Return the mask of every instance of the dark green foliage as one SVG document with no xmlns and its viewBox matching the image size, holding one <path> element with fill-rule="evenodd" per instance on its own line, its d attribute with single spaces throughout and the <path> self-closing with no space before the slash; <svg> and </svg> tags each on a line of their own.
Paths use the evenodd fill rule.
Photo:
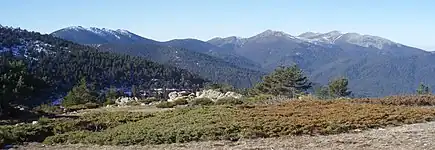
<svg viewBox="0 0 435 150">
<path fill-rule="evenodd" d="M 262 82 L 256 85 L 255 90 L 259 93 L 277 95 L 281 95 L 288 96 L 292 97 L 299 93 L 304 92 L 311 87 L 311 83 L 301 70 L 295 65 L 288 67 L 280 67 L 270 74 L 264 77 Z"/>
<path fill-rule="evenodd" d="M 172 108 L 176 106 L 177 105 L 172 102 L 162 102 L 156 105 L 157 108 Z"/>
<path fill-rule="evenodd" d="M 314 92 L 315 92 L 315 96 L 320 99 L 326 99 L 330 98 L 329 89 L 328 87 L 320 86 L 321 87 L 317 87 Z"/>
<path fill-rule="evenodd" d="M 417 90 L 416 91 L 417 94 L 422 95 L 430 94 L 431 93 L 429 87 L 426 85 L 422 83 L 421 82 Z"/>
<path fill-rule="evenodd" d="M 348 79 L 341 77 L 339 78 L 338 78 L 329 82 L 328 87 L 329 91 L 329 95 L 333 97 L 346 97 L 350 95 L 351 93 L 351 91 L 349 91 L 347 85 L 348 87 Z"/>
<path fill-rule="evenodd" d="M 196 98 L 190 102 L 190 105 L 194 106 L 199 105 L 204 106 L 209 105 L 213 105 L 214 103 L 211 99 L 207 98 Z"/>
<path fill-rule="evenodd" d="M 223 99 L 219 99 L 214 103 L 217 105 L 239 105 L 244 103 L 244 101 L 240 99 L 232 98 L 221 98 Z"/>
<path fill-rule="evenodd" d="M 104 105 L 111 105 L 115 104 L 116 97 L 117 99 L 120 95 L 120 93 L 116 91 L 116 89 L 112 86 L 111 86 L 105 96 L 106 100 L 105 99 Z"/>
<path fill-rule="evenodd" d="M 42 89 L 46 87 L 46 83 L 42 80 L 28 73 L 26 65 L 23 61 L 21 61 L 0 56 L 0 113 L 0 117 L 4 115 L 8 116 L 11 110 L 11 105 L 20 105 L 24 104 L 33 103 L 29 100 L 31 100 L 32 96 L 36 96 L 43 91 Z"/>
<path fill-rule="evenodd" d="M 217 90 L 223 93 L 225 93 L 229 91 L 233 91 L 237 90 L 231 85 L 223 83 L 225 84 L 212 83 L 208 83 L 210 84 L 206 84 L 204 87 L 204 89 L 210 89 Z"/>
<path fill-rule="evenodd" d="M 40 142 L 44 141 L 48 137 L 57 134 L 62 134 L 67 132 L 78 131 L 93 131 L 93 132 L 105 130 L 106 129 L 115 127 L 119 125 L 131 122 L 135 122 L 154 115 L 146 113 L 116 112 L 107 113 L 109 112 L 105 113 L 89 113 L 84 115 L 77 118 L 63 118 L 55 119 L 41 118 L 38 120 L 38 124 L 33 125 L 31 124 L 26 124 L 17 126 L 13 125 L 8 125 L 0 126 L 0 147 L 6 144 L 20 144 L 24 142 Z"/>
<path fill-rule="evenodd" d="M 84 104 L 89 103 L 93 103 L 97 102 L 97 98 L 93 95 L 92 94 L 91 90 L 87 87 L 87 83 L 85 79 L 83 77 L 78 84 L 69 92 L 68 92 L 67 96 L 63 98 L 62 104 L 64 107 L 68 107 L 70 106 Z"/>
</svg>

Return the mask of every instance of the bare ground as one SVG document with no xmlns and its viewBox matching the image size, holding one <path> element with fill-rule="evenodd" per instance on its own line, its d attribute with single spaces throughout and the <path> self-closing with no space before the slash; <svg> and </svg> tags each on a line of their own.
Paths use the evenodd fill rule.
<svg viewBox="0 0 435 150">
<path fill-rule="evenodd" d="M 232 149 L 255 150 L 301 149 L 306 150 L 323 149 L 321 150 L 330 149 L 365 149 L 377 149 L 406 150 L 435 149 L 435 122 L 427 122 L 429 123 L 424 123 L 400 126 L 396 127 L 389 127 L 385 129 L 375 129 L 353 133 L 347 133 L 335 135 L 321 136 L 296 136 L 277 138 L 253 139 L 244 139 L 236 142 L 224 141 L 216 141 L 198 142 L 156 145 L 134 146 L 105 146 L 83 145 L 61 145 L 47 146 L 37 143 L 33 143 L 15 148 L 20 150 L 23 149 L 29 150 L 33 149 L 38 150 L 56 150 L 61 149 L 68 150 L 73 149 L 88 150 L 105 149 L 109 150 L 128 149 L 126 150 L 135 149 L 200 149 L 207 150 L 211 149 L 222 150 Z"/>
</svg>

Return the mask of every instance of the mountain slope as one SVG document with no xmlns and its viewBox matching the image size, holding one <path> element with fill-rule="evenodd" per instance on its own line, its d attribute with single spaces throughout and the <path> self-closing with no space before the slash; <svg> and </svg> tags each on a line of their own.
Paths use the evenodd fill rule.
<svg viewBox="0 0 435 150">
<path fill-rule="evenodd" d="M 49 90 L 56 94 L 62 95 L 72 87 L 82 77 L 86 77 L 90 83 L 92 82 L 96 83 L 96 88 L 101 89 L 111 86 L 124 87 L 130 87 L 134 85 L 141 89 L 166 87 L 177 88 L 190 88 L 200 86 L 206 81 L 196 75 L 184 70 L 169 66 L 162 65 L 148 61 L 140 57 L 134 57 L 126 55 L 122 55 L 106 52 L 102 52 L 94 48 L 77 44 L 54 37 L 50 35 L 44 35 L 34 32 L 29 32 L 24 30 L 0 27 L 0 54 L 2 59 L 19 59 L 24 60 L 28 65 L 29 72 L 36 76 L 40 77 L 47 81 L 51 87 Z"/>
<path fill-rule="evenodd" d="M 164 46 L 149 44 L 128 44 L 124 45 L 118 44 L 104 44 L 98 47 L 101 50 L 114 52 L 143 57 L 148 59 L 152 61 L 170 65 L 180 68 L 188 70 L 194 73 L 211 80 L 216 82 L 223 83 L 228 83 L 233 85 L 237 87 L 249 87 L 258 82 L 264 74 L 264 73 L 243 68 L 241 68 L 235 65 L 214 57 L 200 53 L 181 48 Z"/>
<path fill-rule="evenodd" d="M 247 38 L 237 38 L 237 40 L 233 37 L 212 39 L 208 42 L 217 46 L 228 47 L 232 45 L 235 52 L 261 64 L 263 68 L 270 70 L 280 65 L 285 65 L 298 64 L 311 78 L 315 82 L 325 84 L 331 79 L 340 76 L 347 76 L 350 80 L 350 88 L 359 94 L 363 94 L 367 96 L 379 96 L 406 93 L 413 93 L 421 81 L 435 87 L 435 79 L 427 75 L 435 73 L 432 69 L 435 65 L 435 60 L 430 60 L 435 56 L 428 52 L 397 43 L 381 37 L 351 33 L 341 33 L 337 31 L 333 31 L 326 33 L 316 33 L 310 32 L 304 33 L 298 36 L 294 36 L 278 31 L 267 30 L 257 35 Z"/>
<path fill-rule="evenodd" d="M 96 28 L 82 29 L 84 27 L 70 27 L 53 32 L 52 35 L 81 44 L 89 44 L 96 45 L 98 49 L 108 51 L 126 54 L 133 56 L 140 56 L 158 63 L 163 63 L 179 67 L 200 75 L 205 78 L 218 82 L 231 84 L 237 87 L 249 87 L 260 80 L 262 75 L 264 75 L 259 65 L 252 61 L 236 54 L 231 51 L 227 51 L 224 49 L 202 41 L 191 39 L 182 39 L 163 42 L 159 42 L 143 38 L 146 41 L 136 40 L 129 40 L 120 36 L 120 38 L 108 38 L 113 34 L 118 35 L 117 30 L 101 29 Z M 102 42 L 99 40 L 90 40 L 86 37 L 81 37 L 82 35 L 85 36 L 89 33 L 98 36 L 105 40 Z M 97 34 L 91 30 L 107 30 L 106 33 Z M 72 37 L 78 37 L 80 38 L 70 38 Z M 79 28 L 78 31 L 74 29 Z"/>
<path fill-rule="evenodd" d="M 194 39 L 177 39 L 161 43 L 168 46 L 182 48 L 190 50 L 201 53 L 207 54 L 224 60 L 235 65 L 243 68 L 247 68 L 260 71 L 261 69 L 260 65 L 251 60 L 239 55 L 235 54 L 232 50 L 233 49 L 227 49 L 216 46 L 209 43 Z"/>
<path fill-rule="evenodd" d="M 54 31 L 51 35 L 62 38 L 66 40 L 73 41 L 77 43 L 86 44 L 106 44 L 110 43 L 125 44 L 139 43 L 150 44 L 155 44 L 159 42 L 144 38 L 128 31 L 120 29 L 114 30 L 103 28 L 96 28 L 94 27 L 86 28 L 79 26 L 73 26 Z"/>
</svg>

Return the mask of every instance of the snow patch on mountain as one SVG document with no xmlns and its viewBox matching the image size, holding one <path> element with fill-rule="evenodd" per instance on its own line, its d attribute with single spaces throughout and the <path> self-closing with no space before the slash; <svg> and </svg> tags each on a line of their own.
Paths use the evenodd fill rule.
<svg viewBox="0 0 435 150">
<path fill-rule="evenodd" d="M 338 31 L 330 31 L 332 32 L 324 33 L 314 33 L 310 32 L 299 35 L 298 38 L 305 41 L 316 44 L 336 44 L 339 42 L 343 42 L 360 46 L 365 47 L 374 47 L 378 49 L 382 49 L 386 46 L 391 46 L 395 45 L 396 46 L 401 47 L 401 44 L 396 43 L 384 38 L 368 35 L 363 35 L 356 33 L 342 33 Z"/>
<path fill-rule="evenodd" d="M 118 39 L 120 39 L 123 37 L 121 36 L 126 36 L 130 38 L 134 35 L 133 34 L 127 30 L 121 29 L 114 30 L 105 28 L 101 28 L 91 27 L 87 28 L 80 26 L 73 26 L 69 27 L 63 29 L 65 30 L 83 31 L 88 31 L 98 35 L 101 36 L 112 36 Z"/>
</svg>

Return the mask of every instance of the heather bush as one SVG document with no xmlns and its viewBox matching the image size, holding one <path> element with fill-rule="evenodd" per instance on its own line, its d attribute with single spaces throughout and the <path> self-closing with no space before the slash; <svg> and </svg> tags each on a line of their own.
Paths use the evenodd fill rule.
<svg viewBox="0 0 435 150">
<path fill-rule="evenodd" d="M 371 104 L 356 104 L 340 101 L 331 101 L 300 100 L 274 105 L 248 105 L 233 106 L 220 106 L 198 107 L 179 109 L 157 113 L 151 117 L 145 118 L 139 121 L 120 125 L 100 132 L 77 131 L 58 134 L 46 139 L 45 143 L 49 144 L 56 143 L 74 143 L 116 145 L 153 144 L 176 143 L 195 141 L 218 140 L 237 140 L 241 138 L 260 138 L 307 134 L 311 135 L 322 134 L 335 134 L 349 131 L 355 129 L 364 129 L 420 122 L 429 121 L 435 119 L 435 110 L 426 108 L 417 108 Z"/>
<path fill-rule="evenodd" d="M 223 99 L 219 99 L 214 103 L 217 105 L 239 105 L 244 103 L 244 101 L 240 99 L 232 98 L 221 98 Z"/>
<path fill-rule="evenodd" d="M 193 106 L 202 105 L 200 106 L 213 105 L 214 103 L 211 99 L 207 98 L 195 98 L 195 99 L 191 101 L 190 105 Z"/>
<path fill-rule="evenodd" d="M 176 106 L 177 105 L 172 102 L 162 102 L 156 105 L 157 108 L 172 108 Z"/>
</svg>

